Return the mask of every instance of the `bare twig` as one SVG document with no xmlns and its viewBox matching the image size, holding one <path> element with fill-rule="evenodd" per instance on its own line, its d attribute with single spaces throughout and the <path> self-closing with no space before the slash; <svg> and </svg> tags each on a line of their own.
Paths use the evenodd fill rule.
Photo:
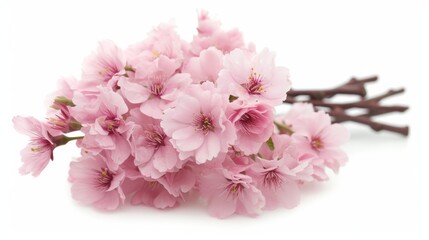
<svg viewBox="0 0 429 240">
<path fill-rule="evenodd" d="M 378 77 L 374 76 L 369 78 L 359 79 L 353 78 L 347 82 L 339 86 L 332 89 L 320 90 L 292 90 L 288 92 L 287 99 L 283 102 L 292 104 L 298 102 L 295 97 L 300 96 L 308 96 L 308 99 L 303 101 L 311 103 L 317 108 L 319 107 L 328 108 L 328 113 L 332 116 L 335 123 L 350 121 L 362 124 L 367 125 L 375 131 L 379 131 L 384 130 L 401 134 L 402 135 L 407 136 L 409 132 L 409 126 L 399 127 L 381 123 L 379 123 L 371 119 L 371 117 L 394 112 L 404 112 L 408 110 L 408 106 L 395 105 L 393 106 L 384 106 L 380 104 L 380 101 L 384 99 L 404 92 L 405 89 L 390 90 L 385 93 L 375 97 L 370 98 L 366 98 L 367 92 L 364 84 L 377 81 Z M 336 103 L 326 101 L 327 99 L 339 94 L 352 95 L 361 96 L 361 100 L 347 103 Z M 366 109 L 366 113 L 354 116 L 347 113 L 347 110 L 354 108 Z"/>
</svg>

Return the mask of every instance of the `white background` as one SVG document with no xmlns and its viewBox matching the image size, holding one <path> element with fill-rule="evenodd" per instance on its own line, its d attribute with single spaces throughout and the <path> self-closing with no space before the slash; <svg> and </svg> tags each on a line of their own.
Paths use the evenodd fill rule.
<svg viewBox="0 0 429 240">
<path fill-rule="evenodd" d="M 116 237 L 147 239 L 170 237 L 209 238 L 251 236 L 266 239 L 274 238 L 293 239 L 300 236 L 361 238 L 367 234 L 374 237 L 403 236 L 427 237 L 427 232 L 421 231 L 427 226 L 429 157 L 427 151 L 429 145 L 427 111 L 428 107 L 429 19 L 429 4 L 424 1 L 238 1 L 95 1 L 18 1 L 0 2 L 0 28 L 1 112 L 0 116 L 1 209 L 1 234 L 14 234 L 4 239 L 16 238 L 29 231 L 31 237 L 56 236 L 60 239 L 81 236 L 79 232 L 93 232 L 91 236 L 101 239 Z M 386 101 L 386 104 L 400 103 L 411 105 L 411 111 L 380 119 L 398 124 L 411 124 L 411 133 L 408 139 L 389 133 L 375 133 L 364 127 L 348 124 L 353 139 L 344 146 L 350 157 L 350 163 L 328 182 L 304 189 L 301 205 L 292 210 L 281 209 L 264 213 L 256 218 L 236 216 L 226 220 L 218 220 L 209 216 L 201 203 L 190 202 L 176 209 L 164 211 L 143 207 L 127 206 L 113 213 L 100 212 L 72 201 L 67 180 L 68 164 L 72 156 L 77 156 L 78 150 L 72 145 L 56 150 L 56 160 L 50 164 L 40 177 L 20 176 L 17 171 L 20 165 L 19 151 L 28 141 L 13 130 L 11 120 L 14 115 L 32 115 L 43 119 L 45 110 L 44 99 L 56 86 L 56 80 L 62 76 L 79 75 L 83 58 L 95 49 L 99 40 L 111 39 L 124 48 L 129 44 L 142 40 L 150 29 L 161 22 L 173 19 L 178 26 L 177 30 L 184 39 L 190 40 L 195 33 L 197 9 L 208 9 L 213 17 L 221 20 L 226 28 L 239 27 L 243 33 L 246 41 L 253 41 L 258 48 L 268 47 L 277 53 L 277 64 L 289 67 L 294 88 L 313 88 L 332 87 L 354 76 L 363 77 L 376 74 L 380 77 L 378 84 L 368 85 L 371 94 L 377 94 L 391 87 L 406 87 L 406 94 Z"/>
</svg>

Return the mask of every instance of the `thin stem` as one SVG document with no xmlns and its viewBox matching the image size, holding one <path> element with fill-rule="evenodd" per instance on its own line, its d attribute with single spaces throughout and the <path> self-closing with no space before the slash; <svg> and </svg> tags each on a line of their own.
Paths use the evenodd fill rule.
<svg viewBox="0 0 429 240">
<path fill-rule="evenodd" d="M 291 135 L 294 133 L 293 130 L 286 125 L 279 123 L 275 121 L 274 122 L 274 123 L 277 128 L 280 132 L 280 133 L 284 134 Z"/>
<path fill-rule="evenodd" d="M 60 136 L 59 136 L 54 139 L 53 138 L 55 147 L 61 146 L 66 144 L 70 141 L 82 139 L 84 138 L 84 136 L 68 137 L 64 135 Z"/>
<path fill-rule="evenodd" d="M 393 106 L 384 106 L 380 104 L 380 101 L 384 99 L 404 92 L 406 90 L 402 88 L 395 90 L 390 90 L 380 95 L 370 98 L 366 98 L 367 91 L 364 84 L 377 81 L 378 77 L 374 76 L 362 79 L 352 78 L 347 82 L 335 88 L 323 90 L 292 90 L 288 92 L 287 99 L 283 102 L 291 104 L 301 101 L 296 100 L 295 97 L 300 96 L 306 96 L 309 98 L 304 101 L 312 104 L 317 108 L 321 107 L 325 109 L 326 112 L 332 116 L 335 123 L 350 121 L 370 126 L 375 131 L 379 131 L 384 130 L 398 133 L 402 135 L 407 136 L 409 132 L 409 126 L 400 127 L 379 123 L 371 119 L 371 117 L 394 112 L 404 112 L 408 110 L 408 106 L 395 105 Z M 355 95 L 361 96 L 361 100 L 347 103 L 342 103 L 328 102 L 325 100 L 338 94 Z M 348 109 L 358 108 L 367 109 L 366 113 L 354 116 L 347 113 Z M 286 126 L 275 123 L 279 131 L 283 131 L 289 135 L 294 133 L 283 128 L 288 126 Z"/>
<path fill-rule="evenodd" d="M 77 136 L 75 137 L 66 137 L 67 140 L 70 141 L 82 139 L 85 137 L 83 136 Z"/>
</svg>

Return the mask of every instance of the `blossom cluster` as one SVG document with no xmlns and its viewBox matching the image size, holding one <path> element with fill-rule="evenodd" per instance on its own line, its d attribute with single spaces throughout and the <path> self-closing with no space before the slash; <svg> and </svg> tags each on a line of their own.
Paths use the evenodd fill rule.
<svg viewBox="0 0 429 240">
<path fill-rule="evenodd" d="M 13 120 L 16 130 L 31 136 L 31 141 L 21 153 L 23 164 L 19 172 L 38 176 L 54 157 L 54 149 L 74 140 L 81 151 L 81 156 L 71 162 L 69 174 L 72 196 L 76 200 L 100 209 L 113 210 L 123 205 L 127 198 L 131 204 L 141 204 L 163 209 L 177 206 L 196 194 L 206 201 L 210 215 L 220 218 L 225 218 L 234 214 L 254 216 L 264 209 L 293 208 L 299 203 L 301 184 L 327 180 L 326 169 L 331 169 L 335 172 L 347 161 L 347 157 L 340 147 L 348 138 L 348 132 L 340 125 L 331 123 L 329 115 L 323 112 L 315 112 L 311 104 L 296 104 L 284 115 L 275 115 L 275 107 L 282 104 L 291 85 L 287 68 L 275 65 L 275 54 L 267 49 L 257 52 L 253 44 L 245 45 L 241 33 L 236 29 L 228 31 L 222 29 L 219 22 L 209 18 L 206 12 L 200 12 L 197 32 L 191 43 L 181 39 L 171 24 L 162 24 L 149 33 L 146 39 L 123 50 L 110 41 L 101 41 L 96 51 L 85 60 L 80 81 L 73 78 L 61 79 L 59 89 L 52 96 L 52 105 L 44 122 L 34 118 L 17 116 Z"/>
</svg>

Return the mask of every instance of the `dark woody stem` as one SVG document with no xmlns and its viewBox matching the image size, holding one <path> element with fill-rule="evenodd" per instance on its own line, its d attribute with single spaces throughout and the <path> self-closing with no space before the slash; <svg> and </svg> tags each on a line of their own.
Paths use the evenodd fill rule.
<svg viewBox="0 0 429 240">
<path fill-rule="evenodd" d="M 409 132 L 409 126 L 399 127 L 385 124 L 374 121 L 371 117 L 394 112 L 404 112 L 408 110 L 408 106 L 397 105 L 391 106 L 384 106 L 380 104 L 380 101 L 384 99 L 404 92 L 403 88 L 396 90 L 390 90 L 385 93 L 375 97 L 369 98 L 366 97 L 367 93 L 365 86 L 366 83 L 375 82 L 378 78 L 376 76 L 368 78 L 360 79 L 353 78 L 347 82 L 335 88 L 323 90 L 290 90 L 287 94 L 287 99 L 283 102 L 291 104 L 298 102 L 311 102 L 316 109 L 323 108 L 333 119 L 333 123 L 339 123 L 349 121 L 367 125 L 375 131 L 379 131 L 383 130 L 398 133 L 404 136 L 407 136 Z M 330 98 L 338 94 L 349 95 L 356 95 L 362 97 L 358 101 L 346 103 L 336 103 L 328 100 Z M 357 115 L 350 115 L 347 111 L 355 108 L 364 109 L 367 111 L 363 114 Z M 305 95 L 308 99 L 301 101 L 296 99 L 296 97 L 300 97 Z"/>
</svg>

